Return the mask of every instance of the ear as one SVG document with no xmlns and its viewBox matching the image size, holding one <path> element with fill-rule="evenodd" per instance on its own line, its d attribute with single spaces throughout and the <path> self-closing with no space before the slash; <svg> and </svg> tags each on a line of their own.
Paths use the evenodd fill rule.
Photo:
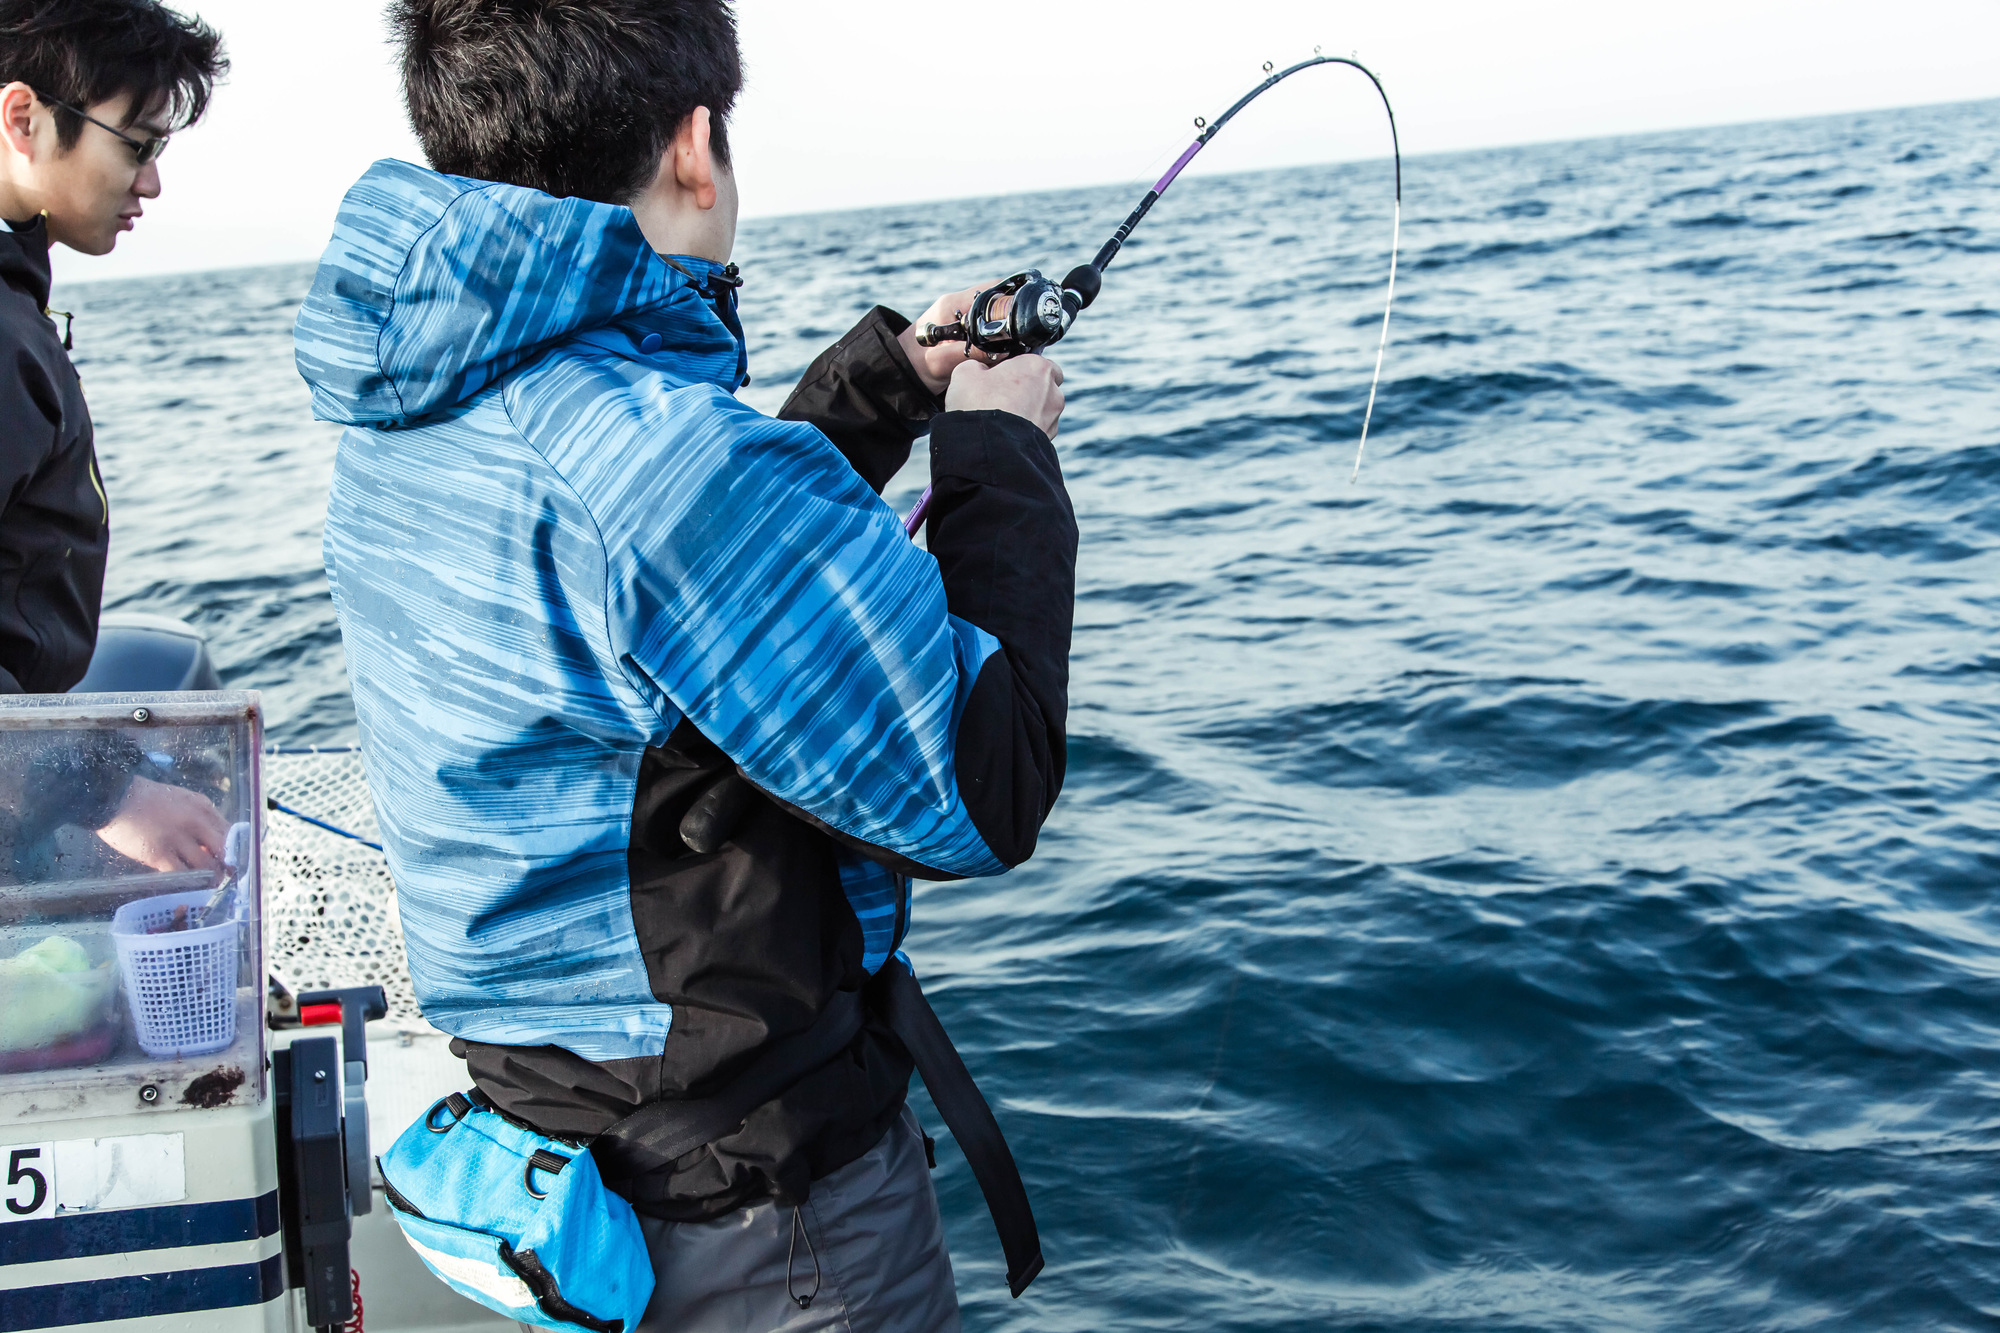
<svg viewBox="0 0 2000 1333">
<path fill-rule="evenodd" d="M 712 115 L 707 107 L 698 107 L 689 115 L 676 132 L 668 150 L 676 184 L 693 194 L 696 207 L 705 211 L 714 208 L 717 198 L 710 139 Z"/>
<path fill-rule="evenodd" d="M 23 82 L 13 81 L 0 88 L 0 140 L 11 153 L 32 159 L 35 155 L 33 136 L 32 113 L 39 104 L 31 88 Z"/>
</svg>

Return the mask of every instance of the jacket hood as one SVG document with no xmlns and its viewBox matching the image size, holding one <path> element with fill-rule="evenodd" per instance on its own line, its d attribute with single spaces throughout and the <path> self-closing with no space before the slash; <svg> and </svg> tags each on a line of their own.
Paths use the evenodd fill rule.
<svg viewBox="0 0 2000 1333">
<path fill-rule="evenodd" d="M 38 215 L 30 222 L 18 224 L 18 230 L 0 229 L 0 281 L 22 289 L 33 298 L 38 309 L 46 309 L 51 290 L 51 265 L 45 217 Z"/>
<path fill-rule="evenodd" d="M 652 251 L 628 208 L 447 175 L 394 159 L 373 164 L 346 196 L 295 329 L 296 365 L 311 389 L 315 417 L 351 425 L 399 425 L 452 407 L 484 389 L 538 352 L 582 334 L 608 350 L 665 359 L 673 370 L 734 392 L 742 378 L 744 352 L 731 288 L 717 281 L 721 266 L 693 258 L 664 259 Z"/>
</svg>

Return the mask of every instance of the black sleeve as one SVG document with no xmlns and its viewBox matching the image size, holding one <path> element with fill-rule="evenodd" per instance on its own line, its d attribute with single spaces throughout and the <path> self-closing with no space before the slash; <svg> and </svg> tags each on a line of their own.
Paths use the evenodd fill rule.
<svg viewBox="0 0 2000 1333">
<path fill-rule="evenodd" d="M 24 802 L 23 827 L 52 829 L 66 823 L 94 831 L 109 823 L 122 803 L 144 755 L 137 743 L 116 731 L 68 732 L 59 740 L 40 747 L 30 767 L 34 787 Z"/>
<path fill-rule="evenodd" d="M 35 477 L 55 455 L 62 424 L 61 400 L 29 349 L 21 345 L 8 330 L 0 329 L 0 504 L 5 506 L 11 524 L 16 503 L 24 498 Z"/>
<path fill-rule="evenodd" d="M 95 640 L 108 535 L 106 509 L 95 467 L 91 430 L 68 365 L 47 366 L 7 323 L 24 307 L 17 293 L 0 288 L 0 654 L 0 690 L 7 692 L 60 692 L 69 689 L 86 671 Z M 72 414 L 66 419 L 63 388 L 51 376 L 66 376 Z M 63 356 L 51 343 L 50 356 Z"/>
<path fill-rule="evenodd" d="M 892 310 L 877 305 L 843 337 L 814 361 L 777 415 L 780 419 L 810 423 L 820 429 L 878 494 L 907 461 L 913 441 L 927 430 L 931 419 L 943 409 L 942 400 L 929 392 L 908 362 L 896 339 L 910 322 Z"/>
<path fill-rule="evenodd" d="M 1065 765 L 1068 663 L 1073 620 L 1078 531 L 1053 444 L 1035 425 L 1008 412 L 947 412 L 935 422 L 931 443 L 933 498 L 927 521 L 928 547 L 938 561 L 950 612 L 993 635 L 1002 645 L 980 672 L 959 722 L 955 755 L 958 784 L 975 825 L 994 854 L 1011 867 L 1027 859 L 1062 787 Z"/>
<path fill-rule="evenodd" d="M 13 869 L 17 874 L 38 843 L 68 824 L 94 831 L 109 823 L 121 805 L 138 768 L 146 762 L 140 745 L 115 730 L 85 732 L 17 733 L 0 746 L 0 759 L 20 782 L 19 808 L 6 812 L 13 817 Z"/>
<path fill-rule="evenodd" d="M 34 627 L 25 623 L 20 582 L 36 565 L 48 546 L 47 519 L 30 495 L 37 478 L 56 454 L 61 422 L 61 408 L 38 364 L 4 327 L 0 327 L 0 569 L 8 570 L 8 595 L 0 599 L 0 693 L 27 692 L 12 668 L 18 665 L 23 672 L 40 645 Z"/>
<path fill-rule="evenodd" d="M 1077 526 L 1051 440 L 1026 419 L 1001 411 L 948 412 L 936 418 L 931 437 L 933 499 L 927 522 L 929 550 L 938 561 L 949 612 L 994 636 L 1001 646 L 981 668 L 959 720 L 955 741 L 956 781 L 976 829 L 993 853 L 1010 868 L 1028 859 L 1060 791 L 1065 769 L 1068 658 L 1073 618 Z M 849 848 L 904 873 L 931 880 L 959 877 L 853 838 L 781 800 L 779 804 Z"/>
</svg>

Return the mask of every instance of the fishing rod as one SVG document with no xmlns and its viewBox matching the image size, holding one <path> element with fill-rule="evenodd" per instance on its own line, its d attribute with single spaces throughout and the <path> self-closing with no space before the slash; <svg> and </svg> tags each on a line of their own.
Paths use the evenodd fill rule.
<svg viewBox="0 0 2000 1333">
<path fill-rule="evenodd" d="M 1399 243 L 1401 182 L 1400 147 L 1392 107 L 1377 75 L 1356 59 L 1323 56 L 1317 46 L 1313 57 L 1274 73 L 1272 61 L 1263 64 L 1267 78 L 1236 101 L 1211 124 L 1198 115 L 1194 123 L 1200 134 L 1151 188 L 1089 263 L 1075 267 L 1057 284 L 1033 269 L 1022 271 L 977 294 L 965 311 L 949 324 L 926 323 L 914 336 L 921 347 L 959 341 L 997 358 L 1036 352 L 1064 337 L 1082 311 L 1092 304 L 1101 290 L 1103 274 L 1141 220 L 1199 152 L 1246 106 L 1290 76 L 1319 65 L 1347 65 L 1366 75 L 1382 100 L 1391 130 L 1394 173 L 1391 250 L 1384 314 L 1373 373 L 1351 479 L 1357 479 L 1380 377 L 1392 305 Z M 933 494 L 928 486 L 904 523 L 912 537 L 927 517 Z M 996 314 L 994 307 L 1004 300 L 1006 305 Z"/>
</svg>

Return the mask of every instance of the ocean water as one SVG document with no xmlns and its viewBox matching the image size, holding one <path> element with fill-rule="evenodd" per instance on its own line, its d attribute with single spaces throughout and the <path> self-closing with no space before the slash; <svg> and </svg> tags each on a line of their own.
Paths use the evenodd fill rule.
<svg viewBox="0 0 2000 1333">
<path fill-rule="evenodd" d="M 1388 229 L 1389 166 L 1373 163 L 1184 181 L 1146 222 L 1059 358 L 1070 380 L 1060 447 L 1082 528 L 1068 787 L 1033 862 L 1003 879 L 921 888 L 911 951 L 1030 1179 L 1050 1267 L 1021 1302 L 1007 1299 L 992 1233 L 962 1160 L 946 1149 L 937 1176 L 973 1330 L 1987 1329 L 2000 1325 L 2000 412 L 2000 102 L 1414 159 L 1407 163 L 1402 282 L 1374 433 L 1358 485 L 1348 479 L 1375 340 Z M 208 629 L 228 682 L 265 690 L 277 740 L 345 741 L 354 727 L 317 545 L 335 432 L 310 422 L 288 341 L 308 267 L 72 287 L 79 355 L 115 510 L 109 604 L 183 615 Z M 935 293 L 1035 262 L 1058 273 L 1092 253 L 1137 192 L 1123 188 L 755 222 L 740 243 L 756 404 L 773 408 L 812 355 L 876 299 L 916 313 Z M 904 508 L 922 485 L 922 454 L 891 491 Z"/>
</svg>

